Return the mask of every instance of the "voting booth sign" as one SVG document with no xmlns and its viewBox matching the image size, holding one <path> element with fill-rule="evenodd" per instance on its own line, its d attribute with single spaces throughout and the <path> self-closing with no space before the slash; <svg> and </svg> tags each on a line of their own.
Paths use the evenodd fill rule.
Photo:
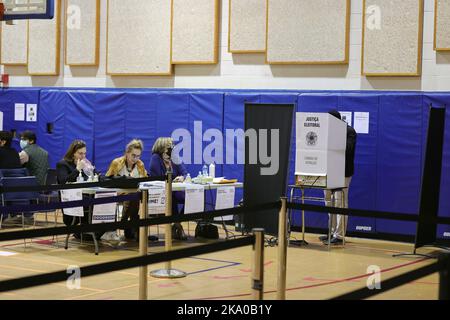
<svg viewBox="0 0 450 320">
<path fill-rule="evenodd" d="M 344 122 L 327 113 L 308 113 L 300 112 L 296 114 L 296 161 L 295 166 L 296 184 L 304 186 L 325 188 L 330 189 L 345 187 L 345 158 L 346 140 L 347 124 Z"/>
</svg>

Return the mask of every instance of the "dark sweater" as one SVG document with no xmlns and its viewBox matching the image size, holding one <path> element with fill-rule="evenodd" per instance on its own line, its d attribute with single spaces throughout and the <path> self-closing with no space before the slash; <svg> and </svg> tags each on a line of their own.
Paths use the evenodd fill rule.
<svg viewBox="0 0 450 320">
<path fill-rule="evenodd" d="M 57 179 L 58 184 L 65 184 L 71 182 L 76 182 L 77 178 L 79 175 L 80 171 L 77 170 L 76 167 L 75 163 L 66 161 L 67 160 L 62 160 L 57 163 L 56 167 Z M 87 180 L 87 176 L 82 170 L 82 173 L 84 180 Z"/>
<path fill-rule="evenodd" d="M 23 165 L 29 170 L 30 174 L 36 176 L 37 180 L 40 185 L 45 185 L 45 183 L 48 167 L 49 169 L 48 155 L 47 151 L 35 144 L 30 144 L 22 150 L 28 154 L 29 160 Z"/>
<path fill-rule="evenodd" d="M 21 168 L 20 159 L 18 152 L 14 149 L 10 147 L 0 147 L 0 169 L 14 169 Z"/>
</svg>

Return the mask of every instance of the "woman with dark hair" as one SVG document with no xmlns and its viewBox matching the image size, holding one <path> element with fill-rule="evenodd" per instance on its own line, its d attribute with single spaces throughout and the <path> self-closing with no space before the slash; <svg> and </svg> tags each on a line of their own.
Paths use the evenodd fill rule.
<svg viewBox="0 0 450 320">
<path fill-rule="evenodd" d="M 94 168 L 90 161 L 86 157 L 87 150 L 85 141 L 80 140 L 76 140 L 71 143 L 63 159 L 57 163 L 56 169 L 57 171 L 57 180 L 59 184 L 64 184 L 70 182 L 76 182 L 78 177 L 81 173 L 83 180 L 87 180 L 90 175 L 91 177 L 94 173 Z"/>
<path fill-rule="evenodd" d="M 76 182 L 80 174 L 83 178 L 83 181 L 88 179 L 88 177 L 93 175 L 95 171 L 93 166 L 89 160 L 86 157 L 87 150 L 85 141 L 80 140 L 74 140 L 69 147 L 63 159 L 56 164 L 57 181 L 59 184 L 63 184 Z M 66 225 L 69 226 L 73 224 L 77 225 L 81 219 L 81 224 L 89 224 L 89 208 L 84 206 L 84 216 L 80 219 L 65 215 L 63 215 L 63 220 Z M 99 239 L 104 233 L 96 233 L 96 238 Z M 80 234 L 74 234 L 75 238 L 80 238 Z"/>
<path fill-rule="evenodd" d="M 187 172 L 186 168 L 181 164 L 177 164 L 172 161 L 173 139 L 168 137 L 159 137 L 153 145 L 150 167 L 150 176 L 165 176 L 168 169 L 171 168 L 174 177 L 173 182 L 183 182 Z M 184 204 L 185 197 L 183 192 L 173 192 L 172 209 L 172 215 L 182 214 L 178 210 L 178 204 Z M 172 227 L 173 239 L 183 240 L 187 239 L 182 226 L 180 223 L 174 223 Z"/>
</svg>

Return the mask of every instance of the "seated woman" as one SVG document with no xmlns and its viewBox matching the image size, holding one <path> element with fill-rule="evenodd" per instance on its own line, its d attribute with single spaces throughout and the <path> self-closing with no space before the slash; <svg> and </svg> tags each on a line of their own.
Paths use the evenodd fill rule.
<svg viewBox="0 0 450 320">
<path fill-rule="evenodd" d="M 135 178 L 142 178 L 148 176 L 144 164 L 140 159 L 143 151 L 143 144 L 141 140 L 134 139 L 126 147 L 124 156 L 114 159 L 111 163 L 106 176 L 110 177 L 113 176 L 123 176 Z M 123 206 L 122 221 L 126 221 L 130 218 L 131 221 L 139 220 L 139 206 L 140 202 L 138 200 L 134 201 L 125 201 Z M 137 229 L 125 229 L 125 238 L 129 240 L 138 239 Z"/>
<path fill-rule="evenodd" d="M 173 173 L 173 182 L 183 182 L 187 172 L 186 168 L 181 164 L 175 164 L 172 160 L 173 141 L 172 138 L 166 137 L 159 137 L 153 145 L 150 167 L 150 176 L 165 176 L 168 169 L 171 168 Z M 182 214 L 178 210 L 178 204 L 184 204 L 185 197 L 183 192 L 173 192 L 172 209 L 172 215 Z M 174 223 L 172 227 L 172 232 L 173 238 L 180 240 L 185 240 L 187 239 L 182 226 L 180 223 Z"/>
<path fill-rule="evenodd" d="M 87 180 L 89 176 L 93 175 L 95 171 L 94 167 L 86 157 L 87 150 L 85 141 L 80 140 L 75 140 L 70 145 L 63 159 L 57 163 L 56 168 L 57 180 L 58 184 L 63 184 L 76 182 L 80 174 L 83 178 L 83 180 Z M 81 224 L 89 224 L 89 208 L 84 206 L 84 215 L 81 219 L 72 217 L 71 216 L 63 215 L 63 221 L 68 226 L 80 223 L 81 220 Z M 96 233 L 96 238 L 99 240 L 103 233 Z M 80 234 L 74 234 L 75 238 L 80 238 Z"/>
</svg>

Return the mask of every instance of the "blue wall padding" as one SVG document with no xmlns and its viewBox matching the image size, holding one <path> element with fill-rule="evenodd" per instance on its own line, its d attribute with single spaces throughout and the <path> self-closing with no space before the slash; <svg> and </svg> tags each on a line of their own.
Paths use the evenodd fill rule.
<svg viewBox="0 0 450 320">
<path fill-rule="evenodd" d="M 202 170 L 203 164 L 207 165 L 209 170 L 210 163 L 198 163 L 203 157 L 203 150 L 207 151 L 205 148 L 213 142 L 202 142 L 204 133 L 209 129 L 213 129 L 217 130 L 217 133 L 222 133 L 223 119 L 223 94 L 217 93 L 194 93 L 189 95 L 189 117 L 188 121 L 189 125 L 189 129 L 192 138 L 191 145 L 191 164 L 186 166 L 189 173 L 194 177 L 198 175 L 198 172 Z M 213 210 L 215 202 L 214 192 L 206 191 L 205 196 L 207 206 L 205 210 Z M 201 122 L 202 131 L 200 133 L 199 141 L 194 145 L 194 122 Z M 223 169 L 221 164 L 215 164 L 215 173 L 218 177 L 222 176 Z M 222 150 L 224 150 L 224 144 L 218 143 L 217 148 L 211 155 L 214 156 Z"/>
<path fill-rule="evenodd" d="M 50 152 L 50 164 L 53 168 L 63 155 L 73 139 L 84 139 L 88 144 L 88 157 L 101 172 L 105 173 L 112 159 L 124 155 L 126 143 L 135 138 L 143 139 L 145 149 L 142 158 L 148 170 L 152 146 L 157 137 L 170 136 L 175 129 L 184 129 L 193 134 L 195 120 L 202 120 L 202 133 L 211 128 L 221 130 L 225 134 L 227 129 L 244 129 L 244 103 L 295 104 L 297 112 L 326 112 L 332 109 L 355 112 L 370 112 L 369 134 L 359 134 L 356 152 L 356 170 L 351 184 L 349 204 L 354 208 L 413 213 L 417 213 L 418 209 L 429 112 L 429 105 L 450 107 L 450 93 L 339 91 L 310 92 L 304 91 L 218 90 L 165 89 L 113 89 L 11 88 L 0 92 L 0 109 L 4 114 L 4 129 L 20 132 L 27 129 L 36 131 L 39 144 Z M 388 220 L 374 219 L 350 218 L 348 231 L 387 233 L 413 235 L 416 229 L 415 224 Z M 450 217 L 450 110 L 447 114 L 439 215 Z M 38 104 L 38 123 L 14 121 L 14 103 Z M 234 149 L 235 158 L 232 164 L 216 165 L 216 175 L 243 180 L 244 165 L 237 163 L 237 153 Z M 327 228 L 327 215 L 306 212 L 306 223 L 308 227 Z M 288 184 L 294 183 L 295 155 L 295 140 L 291 145 Z M 439 226 L 438 237 L 450 238 L 450 226 Z M 197 175 L 202 165 L 191 164 L 186 167 L 193 177 Z M 300 226 L 300 213 L 294 212 L 294 226 Z M 243 196 L 242 189 L 236 189 L 236 204 Z M 307 195 L 322 197 L 322 192 L 308 190 Z M 53 133 L 47 133 L 47 123 L 53 123 Z M 207 202 L 213 205 L 215 196 L 207 195 Z M 226 143 L 224 139 L 223 156 L 226 161 Z M 194 145 L 192 140 L 192 162 L 194 155 Z M 292 136 L 295 137 L 295 117 Z M 233 148 L 244 148 L 235 144 Z M 203 148 L 210 143 L 203 142 Z M 18 147 L 17 139 L 14 146 Z"/>
<path fill-rule="evenodd" d="M 49 163 L 51 168 L 56 168 L 56 163 L 62 159 L 65 153 L 64 145 L 65 129 L 65 117 L 66 99 L 67 95 L 63 92 L 52 90 L 42 90 L 40 96 L 39 108 L 38 111 L 39 123 L 37 135 L 39 140 L 38 144 L 49 152 Z M 53 124 L 53 129 L 52 133 L 47 133 L 47 124 L 49 123 Z"/>
<path fill-rule="evenodd" d="M 116 158 L 124 155 L 127 142 L 125 138 L 126 134 L 126 123 L 125 123 L 127 107 L 127 94 L 115 92 L 98 92 L 95 98 L 96 107 L 95 110 L 95 129 L 94 133 L 95 143 L 94 149 L 95 155 L 95 165 L 97 170 L 104 174 L 106 173 L 112 160 Z"/>
<path fill-rule="evenodd" d="M 157 109 L 157 104 L 158 100 L 157 93 L 147 93 L 131 92 L 126 94 L 125 102 L 126 100 L 125 143 L 137 138 L 142 140 L 144 144 L 144 150 L 141 159 L 144 163 L 147 170 L 149 171 L 149 167 L 152 147 L 157 137 L 156 127 Z M 125 152 L 125 145 L 123 148 L 123 152 Z"/>
<path fill-rule="evenodd" d="M 25 104 L 25 118 L 26 116 L 26 104 L 39 104 L 39 97 L 40 91 L 35 89 L 33 90 L 11 89 L 5 90 L 3 89 L 0 93 L 0 109 L 3 113 L 3 127 L 8 130 L 15 129 L 17 134 L 15 139 L 13 140 L 12 145 L 17 151 L 21 150 L 19 145 L 20 133 L 27 130 L 37 131 L 38 124 L 40 120 L 38 113 L 37 117 L 38 122 L 34 122 L 20 121 L 15 121 L 15 104 L 18 103 Z"/>
<path fill-rule="evenodd" d="M 260 94 L 253 94 L 227 93 L 224 97 L 224 134 L 228 128 L 229 129 L 233 130 L 245 128 L 244 114 L 245 110 L 244 107 L 245 103 L 260 103 Z M 236 141 L 235 142 L 234 164 L 225 164 L 223 167 L 223 175 L 229 179 L 237 179 L 242 182 L 244 178 L 244 166 L 241 164 L 237 164 L 237 154 L 238 150 L 245 152 L 243 145 L 238 145 Z M 235 199 L 236 205 L 243 197 L 243 189 L 237 189 L 236 192 Z M 225 151 L 224 156 L 225 158 Z"/>
<path fill-rule="evenodd" d="M 339 96 L 338 107 L 338 111 L 365 112 L 369 112 L 369 133 L 365 134 L 359 133 L 357 137 L 355 164 L 355 174 L 352 178 L 349 191 L 349 207 L 361 209 L 376 209 L 376 204 L 377 184 L 378 184 L 376 172 L 377 160 L 377 142 L 378 128 L 379 96 L 371 94 L 343 94 Z M 372 218 L 366 218 L 350 217 L 348 223 L 348 231 L 371 232 L 376 232 L 376 220 Z"/>
<path fill-rule="evenodd" d="M 377 169 L 378 181 L 377 196 L 378 210 L 418 214 L 422 164 L 422 95 L 388 95 L 381 97 L 379 134 L 378 141 L 378 165 Z M 416 224 L 407 222 L 382 220 L 377 220 L 377 232 L 388 233 L 415 234 Z"/>
<path fill-rule="evenodd" d="M 85 92 L 67 91 L 59 93 L 65 95 L 65 109 L 64 113 L 65 117 L 64 128 L 64 136 L 63 151 L 66 151 L 73 141 L 81 139 L 86 143 L 87 157 L 93 163 L 95 159 L 94 152 L 94 113 L 96 92 Z"/>
<path fill-rule="evenodd" d="M 188 165 L 187 168 L 191 175 L 197 176 L 198 172 L 202 170 L 203 164 L 196 164 L 195 158 L 196 160 L 203 159 L 202 154 L 206 147 L 212 143 L 213 141 L 194 144 L 194 122 L 201 122 L 202 131 L 201 136 L 209 129 L 215 129 L 222 134 L 223 120 L 223 94 L 215 93 L 195 93 L 190 95 L 189 100 L 189 117 L 188 121 L 189 125 L 189 129 L 192 138 L 191 145 L 191 165 Z M 218 177 L 222 176 L 223 170 L 221 163 L 220 164 L 215 165 L 215 172 Z M 225 141 L 221 144 L 217 144 L 218 148 L 217 153 L 221 150 L 225 150 Z M 215 152 L 213 152 L 211 156 L 215 156 Z M 210 162 L 205 164 L 209 166 Z M 201 142 L 202 138 L 198 141 Z"/>
<path fill-rule="evenodd" d="M 158 93 L 157 102 L 157 121 L 156 126 L 157 130 L 156 132 L 158 137 L 170 137 L 173 131 L 179 128 L 188 128 L 189 112 L 189 93 L 165 92 Z"/>
</svg>

